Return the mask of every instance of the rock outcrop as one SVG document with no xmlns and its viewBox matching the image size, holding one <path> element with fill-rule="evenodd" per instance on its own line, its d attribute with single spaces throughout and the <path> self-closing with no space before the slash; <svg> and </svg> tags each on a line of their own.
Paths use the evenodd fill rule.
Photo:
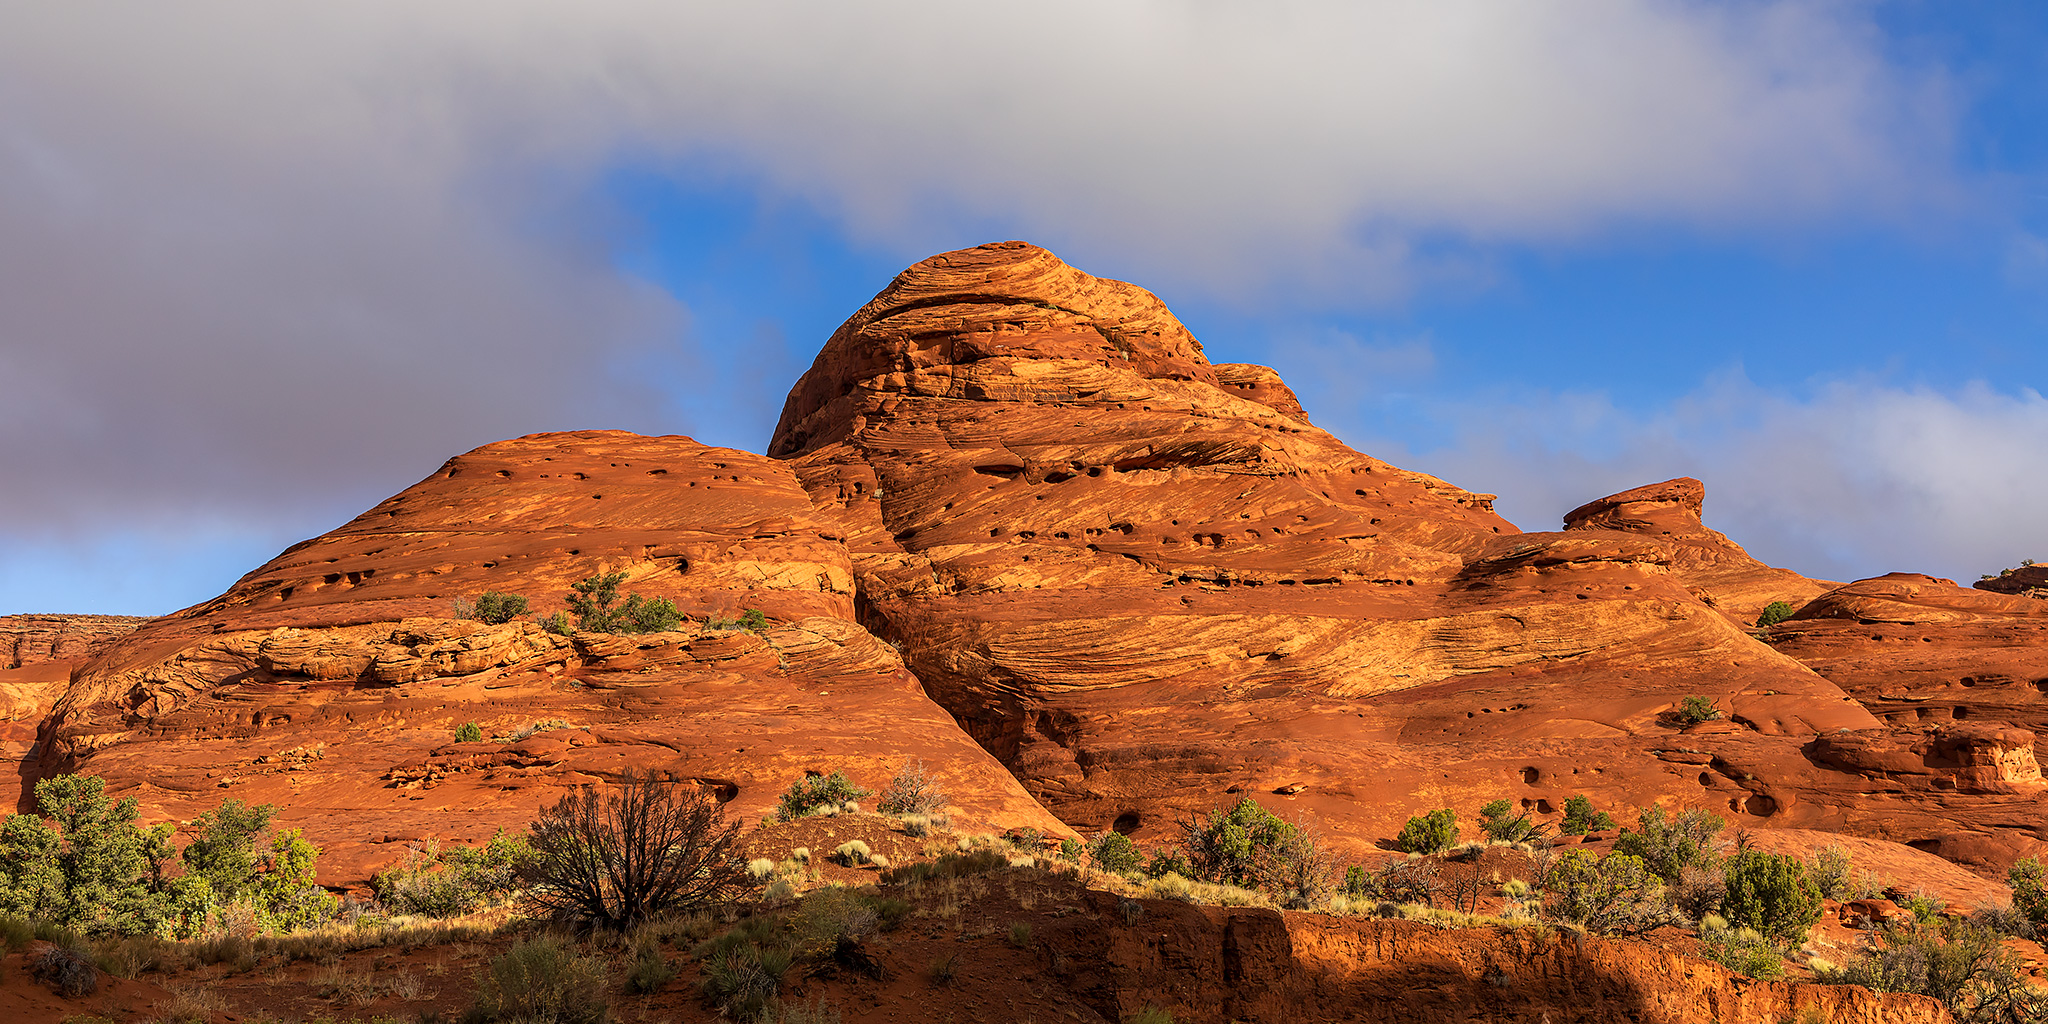
<svg viewBox="0 0 2048 1024">
<path fill-rule="evenodd" d="M 894 651 L 853 622 L 853 573 L 836 531 L 815 516 L 788 467 L 752 454 L 700 445 L 686 438 L 587 432 L 526 437 L 476 449 L 337 530 L 289 549 L 217 599 L 148 624 L 79 669 L 45 729 L 40 769 L 97 772 L 156 812 L 185 820 L 229 797 L 279 805 L 284 819 L 327 847 L 329 871 L 344 881 L 400 854 L 394 843 L 434 836 L 473 841 L 527 824 L 539 806 L 577 785 L 652 770 L 708 788 L 740 816 L 761 815 L 804 772 L 843 768 L 876 785 L 910 757 L 922 758 L 954 798 L 956 817 L 988 825 L 1062 829 L 928 697 Z M 670 634 L 554 636 L 530 620 L 492 625 L 452 618 L 454 602 L 489 590 L 529 596 L 538 615 L 561 610 L 572 583 L 600 572 L 625 572 L 623 591 L 673 600 L 690 620 Z M 710 628 L 751 608 L 769 616 L 770 629 Z M 484 742 L 455 743 L 456 726 L 478 723 Z"/>
<path fill-rule="evenodd" d="M 1687 477 L 1651 484 L 1589 502 L 1565 515 L 1565 530 L 1609 530 L 1655 538 L 1669 553 L 1668 565 L 1692 594 L 1744 627 L 1754 624 L 1766 606 L 1780 600 L 1797 608 L 1837 584 L 1814 580 L 1758 561 L 1724 535 L 1706 527 L 1701 519 L 1706 489 L 1701 481 Z"/>
<path fill-rule="evenodd" d="M 1973 584 L 1973 588 L 1998 593 L 2048 599 L 2048 565 L 2038 565 L 2030 563 L 2004 570 L 1998 575 L 1985 577 Z"/>
<path fill-rule="evenodd" d="M 73 662 L 87 659 L 149 620 L 144 617 L 101 615 L 28 615 L 0 615 L 0 671 L 56 662 Z"/>
<path fill-rule="evenodd" d="M 822 511 L 839 513 L 857 576 L 863 623 L 899 645 L 930 693 L 1052 809 L 1078 827 L 1170 835 L 1172 819 L 1235 794 L 1289 794 L 1277 802 L 1351 838 L 1389 836 L 1410 813 L 1508 796 L 1546 812 L 1577 791 L 1623 807 L 1658 801 L 1707 805 L 1755 824 L 1819 823 L 1859 780 L 1815 765 L 1801 751 L 1814 735 L 1881 725 L 1832 683 L 1755 639 L 1737 622 L 1770 600 L 1813 596 L 1826 586 L 1758 563 L 1699 522 L 1700 490 L 1681 481 L 1593 503 L 1559 533 L 1524 534 L 1493 513 L 1490 497 L 1370 459 L 1315 427 L 1269 370 L 1208 365 L 1197 342 L 1149 292 L 1082 274 L 1038 248 L 1014 242 L 941 255 L 909 269 L 837 331 L 788 399 L 770 454 L 790 460 Z M 1710 696 L 1729 712 L 1729 728 L 1680 734 L 1667 712 L 1692 694 Z"/>
<path fill-rule="evenodd" d="M 875 786 L 913 755 L 935 769 L 963 824 L 1129 832 L 1147 842 L 1177 839 L 1175 820 L 1247 794 L 1288 816 L 1314 819 L 1347 857 L 1365 854 L 1412 814 L 1506 797 L 1543 816 L 1581 792 L 1622 815 L 1645 805 L 1709 808 L 1747 827 L 1855 835 L 1992 872 L 2048 837 L 2037 742 L 2048 723 L 2048 603 L 1903 576 L 1837 586 L 1763 564 L 1703 523 L 1704 485 L 1685 478 L 1614 494 L 1573 511 L 1561 531 L 1524 533 L 1493 512 L 1491 497 L 1357 453 L 1312 423 L 1272 369 L 1208 362 L 1197 340 L 1146 290 L 1082 273 L 1037 247 L 1011 242 L 940 255 L 908 269 L 836 331 L 790 395 L 767 456 L 607 431 L 532 436 L 476 449 L 337 530 L 289 549 L 214 600 L 150 623 L 35 684 L 56 694 L 25 776 L 72 769 L 102 773 L 157 814 L 187 818 L 227 797 L 277 804 L 357 877 L 413 837 L 483 838 L 578 784 L 647 769 L 696 783 L 754 816 L 804 772 L 844 769 Z M 572 583 L 601 572 L 623 572 L 627 591 L 674 600 L 687 621 L 670 634 L 557 636 L 530 620 L 491 625 L 454 618 L 455 603 L 492 591 L 529 596 L 535 618 L 562 611 Z M 1674 712 L 1689 696 L 1711 700 L 1721 718 L 1691 725 Z M 1766 603 L 1784 600 L 1800 611 L 1769 631 L 1751 625 Z M 725 625 L 750 608 L 772 622 L 758 633 Z M 455 743 L 455 726 L 474 720 L 487 739 Z"/>
</svg>

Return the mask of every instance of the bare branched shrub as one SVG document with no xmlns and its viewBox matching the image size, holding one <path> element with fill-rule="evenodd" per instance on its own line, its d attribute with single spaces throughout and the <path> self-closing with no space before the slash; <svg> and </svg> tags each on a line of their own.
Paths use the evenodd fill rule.
<svg viewBox="0 0 2048 1024">
<path fill-rule="evenodd" d="M 1668 895 L 1673 906 L 1688 917 L 1696 921 L 1701 920 L 1719 909 L 1727 892 L 1723 868 L 1718 864 L 1693 864 L 1681 869 L 1679 878 L 1668 887 Z"/>
<path fill-rule="evenodd" d="M 726 822 L 718 803 L 702 791 L 630 772 L 620 784 L 603 791 L 586 786 L 549 807 L 534 824 L 530 844 L 534 854 L 527 899 L 541 912 L 615 930 L 627 929 L 668 913 L 684 913 L 729 902 L 752 888 L 745 860 L 738 847 L 739 824 Z"/>
<path fill-rule="evenodd" d="M 881 813 L 892 815 L 932 815 L 943 811 L 948 801 L 948 794 L 942 789 L 921 760 L 913 758 L 905 762 L 880 795 L 878 807 Z"/>
</svg>

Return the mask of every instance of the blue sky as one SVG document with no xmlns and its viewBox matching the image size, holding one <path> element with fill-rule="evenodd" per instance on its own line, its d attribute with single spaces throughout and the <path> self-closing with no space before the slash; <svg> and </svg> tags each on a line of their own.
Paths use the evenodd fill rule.
<svg viewBox="0 0 2048 1024">
<path fill-rule="evenodd" d="M 0 42 L 0 480 L 0 611 L 159 613 L 206 599 L 290 543 L 331 528 L 471 446 L 532 431 L 610 426 L 762 450 L 787 390 L 834 326 L 906 264 L 938 251 L 1011 236 L 1043 243 L 1085 270 L 1151 287 L 1222 360 L 1270 363 L 1298 389 L 1313 419 L 1363 451 L 1488 492 L 1523 529 L 1546 529 L 1585 499 L 1684 473 L 1707 481 L 1707 521 L 1771 562 L 1836 580 L 1901 569 L 1964 579 L 2048 552 L 2048 117 L 2048 5 L 2016 2 L 1670 2 L 1666 0 L 1039 4 L 1025 17 L 929 3 L 697 5 L 605 1 L 581 5 L 361 3 L 315 16 L 241 2 L 112 15 L 52 6 Z"/>
</svg>

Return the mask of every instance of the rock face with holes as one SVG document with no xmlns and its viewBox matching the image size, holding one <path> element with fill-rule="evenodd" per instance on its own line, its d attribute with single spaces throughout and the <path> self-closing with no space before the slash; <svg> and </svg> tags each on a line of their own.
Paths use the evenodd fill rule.
<svg viewBox="0 0 2048 1024">
<path fill-rule="evenodd" d="M 836 332 L 788 399 L 770 454 L 790 461 L 822 511 L 843 525 L 868 628 L 898 643 L 927 690 L 1055 812 L 1082 829 L 1116 828 L 1167 839 L 1174 817 L 1249 793 L 1358 842 L 1391 835 L 1409 814 L 1506 796 L 1547 812 L 1578 791 L 1619 807 L 1658 801 L 1707 805 L 1754 823 L 1820 823 L 1862 779 L 1818 767 L 1800 752 L 1818 733 L 1879 730 L 1879 723 L 1832 683 L 1752 637 L 1742 623 L 1770 600 L 1811 598 L 1827 586 L 1762 564 L 1701 524 L 1698 481 L 1676 481 L 1606 498 L 1574 512 L 1564 532 L 1522 533 L 1493 513 L 1490 498 L 1358 454 L 1313 425 L 1270 369 L 1208 364 L 1197 341 L 1149 292 L 1089 276 L 1030 245 L 1012 243 L 944 254 L 910 268 Z M 1669 712 L 1687 694 L 1713 698 L 1729 719 L 1682 735 Z"/>
<path fill-rule="evenodd" d="M 286 551 L 217 599 L 148 624 L 76 670 L 45 729 L 40 769 L 97 772 L 158 815 L 186 820 L 228 798 L 272 803 L 325 848 L 329 880 L 357 879 L 402 851 L 391 843 L 431 836 L 472 842 L 528 823 L 539 806 L 582 784 L 647 769 L 710 787 L 740 816 L 760 815 L 803 773 L 841 768 L 876 786 L 912 756 L 926 760 L 966 824 L 1060 829 L 991 756 L 977 748 L 925 694 L 894 651 L 853 622 L 853 572 L 836 528 L 816 517 L 785 464 L 680 438 L 589 432 L 527 437 L 474 450 L 339 529 Z M 489 590 L 528 596 L 536 616 L 563 610 L 572 583 L 605 570 L 627 573 L 621 591 L 674 600 L 687 618 L 677 633 L 552 635 L 530 619 L 495 625 L 453 618 L 453 605 Z M 707 626 L 758 608 L 775 624 L 762 632 Z M 477 722 L 483 742 L 454 743 L 457 726 Z"/>
</svg>

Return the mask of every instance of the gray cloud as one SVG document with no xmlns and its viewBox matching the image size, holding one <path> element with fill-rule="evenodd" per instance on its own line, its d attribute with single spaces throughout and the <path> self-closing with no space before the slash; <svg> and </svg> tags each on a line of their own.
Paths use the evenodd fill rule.
<svg viewBox="0 0 2048 1024">
<path fill-rule="evenodd" d="M 1383 295 L 1485 269 L 1430 255 L 1430 239 L 1550 243 L 1649 220 L 1729 229 L 1908 209 L 1943 198 L 1943 170 L 1915 154 L 1941 152 L 1940 89 L 1888 71 L 1853 12 L 1829 2 L 1714 5 L 1639 0 L 1191 3 L 1051 1 L 1024 7 L 927 3 L 362 2 L 319 5 L 197 1 L 172 5 L 43 4 L 11 12 L 0 42 L 0 405 L 0 550 L 123 529 L 175 531 L 185 523 L 324 526 L 471 445 L 531 430 L 584 426 L 691 430 L 689 406 L 630 368 L 688 363 L 682 308 L 613 269 L 599 182 L 608 169 L 713 163 L 817 203 L 866 243 L 904 247 L 962 224 L 1000 224 L 1152 280 L 1260 294 Z"/>
</svg>

